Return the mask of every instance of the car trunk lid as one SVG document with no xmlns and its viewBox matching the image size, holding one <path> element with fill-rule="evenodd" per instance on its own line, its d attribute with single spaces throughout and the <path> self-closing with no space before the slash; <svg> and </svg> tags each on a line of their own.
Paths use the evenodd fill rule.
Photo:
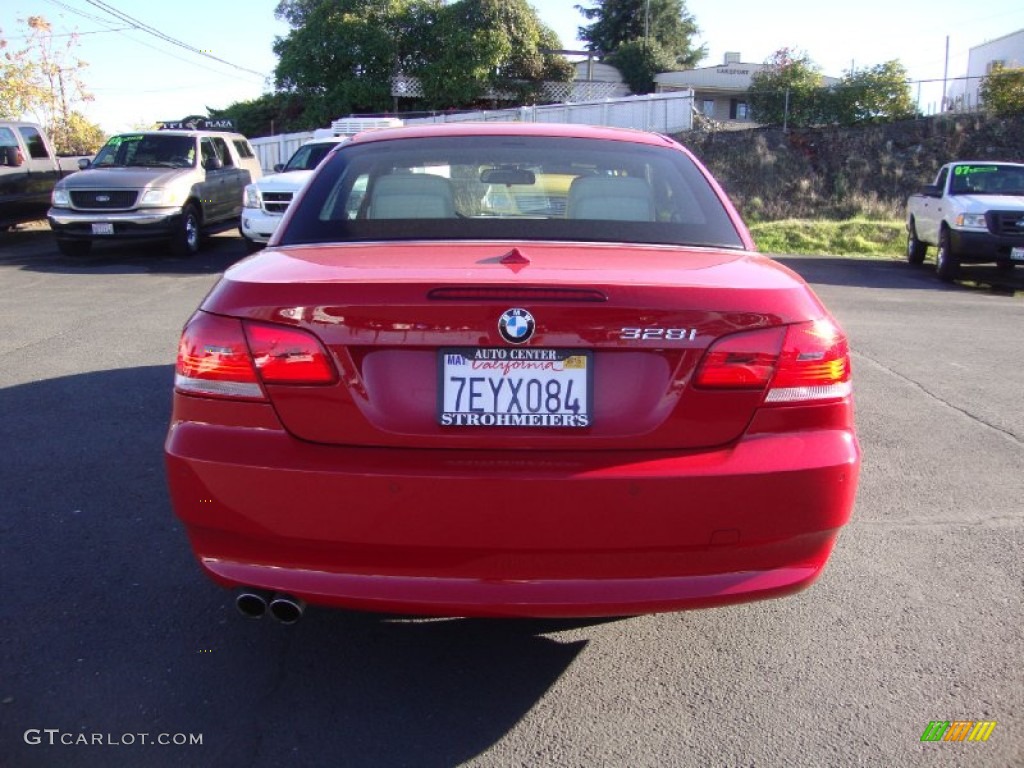
<svg viewBox="0 0 1024 768">
<path fill-rule="evenodd" d="M 824 309 L 800 278 L 768 258 L 747 252 L 684 247 L 569 243 L 407 243 L 291 247 L 267 251 L 230 269 L 201 307 L 209 313 L 299 327 L 316 335 L 327 348 L 341 375 L 332 386 L 265 385 L 265 389 L 284 426 L 298 438 L 319 443 L 362 446 L 530 449 L 685 449 L 724 445 L 740 436 L 764 398 L 764 389 L 707 390 L 693 385 L 694 372 L 709 345 L 727 335 L 824 317 Z M 535 363 L 560 352 L 590 369 L 586 419 L 514 419 L 507 423 L 444 421 L 449 404 L 442 395 L 451 355 L 465 355 L 488 349 L 491 369 L 507 376 L 511 353 Z M 533 317 L 533 337 L 513 345 L 500 333 L 499 320 L 510 310 L 525 310 Z M 545 412 L 543 381 L 533 400 L 501 401 L 510 414 Z M 463 411 L 497 405 L 486 392 L 502 384 L 494 378 L 475 384 L 479 398 L 461 401 Z"/>
</svg>

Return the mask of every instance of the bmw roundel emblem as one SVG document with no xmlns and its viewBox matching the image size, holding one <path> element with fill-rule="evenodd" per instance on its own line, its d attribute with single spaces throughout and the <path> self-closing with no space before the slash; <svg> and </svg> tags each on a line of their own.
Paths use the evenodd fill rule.
<svg viewBox="0 0 1024 768">
<path fill-rule="evenodd" d="M 499 333 L 505 341 L 514 344 L 524 343 L 532 337 L 535 329 L 535 322 L 531 313 L 524 309 L 518 308 L 513 308 L 505 311 L 501 316 L 498 323 Z"/>
</svg>

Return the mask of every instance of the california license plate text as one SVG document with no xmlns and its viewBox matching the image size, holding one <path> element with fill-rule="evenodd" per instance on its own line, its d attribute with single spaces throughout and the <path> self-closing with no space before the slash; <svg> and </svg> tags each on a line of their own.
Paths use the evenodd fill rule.
<svg viewBox="0 0 1024 768">
<path fill-rule="evenodd" d="M 579 350 L 520 349 L 450 349 L 441 351 L 440 364 L 441 374 L 439 424 L 445 426 L 590 427 L 590 355 Z"/>
</svg>

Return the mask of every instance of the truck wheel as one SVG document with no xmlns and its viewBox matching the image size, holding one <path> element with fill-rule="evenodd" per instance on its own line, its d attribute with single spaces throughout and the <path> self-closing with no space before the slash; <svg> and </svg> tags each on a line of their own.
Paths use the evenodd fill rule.
<svg viewBox="0 0 1024 768">
<path fill-rule="evenodd" d="M 943 228 L 940 233 L 938 249 L 936 255 L 936 271 L 939 278 L 944 282 L 951 282 L 958 276 L 960 269 L 960 262 L 959 258 L 953 251 L 951 245 L 949 231 Z"/>
<path fill-rule="evenodd" d="M 190 204 L 184 207 L 175 232 L 172 235 L 170 242 L 170 251 L 177 256 L 192 256 L 199 252 L 200 244 L 200 225 L 199 216 L 194 206 Z"/>
<path fill-rule="evenodd" d="M 907 261 L 911 264 L 918 265 L 924 262 L 927 251 L 927 244 L 917 239 L 915 223 L 912 219 L 908 226 L 908 230 L 906 252 Z"/>
<path fill-rule="evenodd" d="M 71 257 L 81 257 L 89 254 L 92 246 L 92 242 L 88 240 L 80 240 L 56 239 L 57 247 L 61 254 Z"/>
</svg>

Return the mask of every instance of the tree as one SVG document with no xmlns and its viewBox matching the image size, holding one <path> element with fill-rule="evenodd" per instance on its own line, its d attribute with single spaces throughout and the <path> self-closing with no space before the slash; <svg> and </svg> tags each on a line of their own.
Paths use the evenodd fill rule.
<svg viewBox="0 0 1024 768">
<path fill-rule="evenodd" d="M 979 91 L 980 98 L 986 110 L 999 117 L 1006 117 L 1024 114 L 1024 68 L 1005 68 L 1001 66 L 994 66 L 989 74 L 982 80 Z"/>
<path fill-rule="evenodd" d="M 550 53 L 561 46 L 555 33 L 540 22 L 527 0 L 461 0 L 447 4 L 439 0 L 281 0 L 275 13 L 293 28 L 287 37 L 276 39 L 274 49 L 280 58 L 276 71 L 277 90 L 303 100 L 305 126 L 320 125 L 349 112 L 382 112 L 392 109 L 391 79 L 400 74 L 418 77 L 424 90 L 424 106 L 435 108 L 462 107 L 479 103 L 489 92 L 521 103 L 534 98 L 543 80 L 570 80 L 573 70 L 563 57 Z"/>
<path fill-rule="evenodd" d="M 62 47 L 54 46 L 51 24 L 42 16 L 28 17 L 27 23 L 31 30 L 28 46 L 35 51 L 38 77 L 41 82 L 40 94 L 34 109 L 41 117 L 59 154 L 86 154 L 96 151 L 103 144 L 103 132 L 74 108 L 76 104 L 93 100 L 93 96 L 86 90 L 81 74 L 88 64 L 74 56 L 73 51 L 78 42 L 77 35 L 71 35 Z"/>
<path fill-rule="evenodd" d="M 106 141 L 107 136 L 104 130 L 98 125 L 90 121 L 78 111 L 72 110 L 67 116 L 61 119 L 59 139 L 54 137 L 52 127 L 50 134 L 53 138 L 56 151 L 61 154 L 70 155 L 94 155 Z"/>
<path fill-rule="evenodd" d="M 423 55 L 423 63 L 412 70 L 422 84 L 426 106 L 434 108 L 471 106 L 487 96 L 521 104 L 536 100 L 544 81 L 569 81 L 573 75 L 573 68 L 562 56 L 551 53 L 561 47 L 556 33 L 540 21 L 526 0 L 461 0 L 441 9 L 431 30 L 433 38 L 432 53 Z"/>
<path fill-rule="evenodd" d="M 20 119 L 43 95 L 38 81 L 36 64 L 30 59 L 30 52 L 27 47 L 16 51 L 11 49 L 7 41 L 0 37 L 0 104 L 0 118 L 11 119 Z"/>
<path fill-rule="evenodd" d="M 700 33 L 694 18 L 687 10 L 684 0 L 590 0 L 598 7 L 588 8 L 579 5 L 575 6 L 582 15 L 594 23 L 578 28 L 579 39 L 586 41 L 588 50 L 608 56 L 627 43 L 648 38 L 655 40 L 662 50 L 656 56 L 668 55 L 673 63 L 670 69 L 692 69 L 705 57 L 705 46 L 693 47 L 693 39 Z"/>
<path fill-rule="evenodd" d="M 832 90 L 830 121 L 846 125 L 868 122 L 884 122 L 914 117 L 917 113 L 910 89 L 906 70 L 898 60 L 893 60 L 854 72 L 847 72 L 839 83 Z"/>
<path fill-rule="evenodd" d="M 753 75 L 748 96 L 753 121 L 771 125 L 807 126 L 819 122 L 822 111 L 825 106 L 825 91 L 822 86 L 823 79 L 819 69 L 806 54 L 790 48 L 783 48 L 776 51 L 765 63 L 766 67 Z"/>
<path fill-rule="evenodd" d="M 674 57 L 654 38 L 646 38 L 627 41 L 619 46 L 614 52 L 607 57 L 607 61 L 618 69 L 631 92 L 635 94 L 652 93 L 655 89 L 654 76 L 659 73 L 676 69 Z"/>
<path fill-rule="evenodd" d="M 237 130 L 241 133 L 251 138 L 276 134 L 301 131 L 309 126 L 306 119 L 304 102 L 299 96 L 289 93 L 273 93 L 264 95 L 252 100 L 234 103 L 223 109 L 208 107 L 207 112 L 211 118 L 227 118 L 233 120 Z"/>
<path fill-rule="evenodd" d="M 273 51 L 280 57 L 275 72 L 277 90 L 297 95 L 305 101 L 305 118 L 310 125 L 321 125 L 339 116 L 355 111 L 372 112 L 391 109 L 391 79 L 419 52 L 415 50 L 419 31 L 415 22 L 440 10 L 440 0 L 282 0 L 274 13 L 293 28 L 286 37 L 276 39 Z"/>
<path fill-rule="evenodd" d="M 7 51 L 6 41 L 0 41 L 0 49 L 4 49 L 0 87 L 0 110 L 6 117 L 19 118 L 30 112 L 45 126 L 59 154 L 90 154 L 100 147 L 105 139 L 102 129 L 87 120 L 77 106 L 94 98 L 86 90 L 81 74 L 88 65 L 73 55 L 78 42 L 77 35 L 71 35 L 61 47 L 54 44 L 51 24 L 42 16 L 31 16 L 26 21 L 29 31 L 27 46 L 19 51 Z"/>
</svg>

